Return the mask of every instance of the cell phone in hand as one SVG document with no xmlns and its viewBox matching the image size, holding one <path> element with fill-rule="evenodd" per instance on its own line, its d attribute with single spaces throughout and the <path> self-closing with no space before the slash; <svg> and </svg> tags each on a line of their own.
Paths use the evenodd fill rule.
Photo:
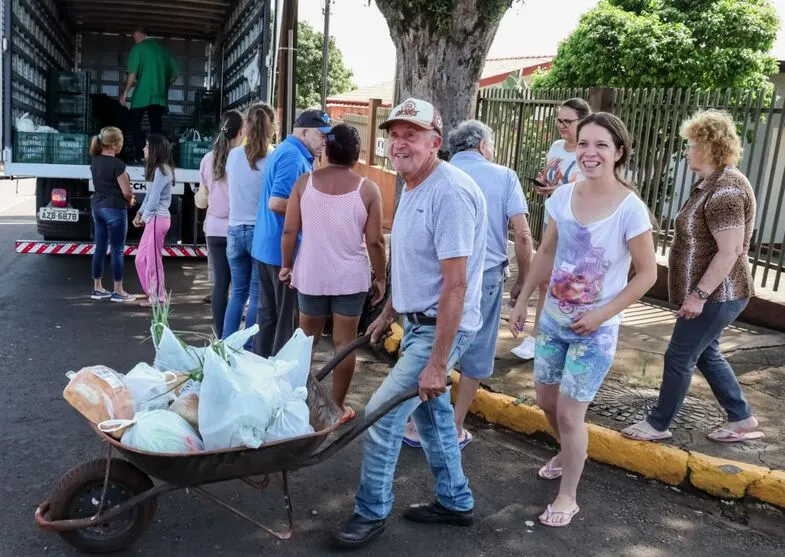
<svg viewBox="0 0 785 557">
<path fill-rule="evenodd" d="M 526 179 L 534 184 L 535 186 L 543 188 L 547 188 L 548 186 L 535 178 L 530 177 L 526 177 Z"/>
</svg>

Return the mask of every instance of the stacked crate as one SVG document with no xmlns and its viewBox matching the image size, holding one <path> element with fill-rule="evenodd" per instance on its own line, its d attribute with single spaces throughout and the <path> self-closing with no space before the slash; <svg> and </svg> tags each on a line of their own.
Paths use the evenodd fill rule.
<svg viewBox="0 0 785 557">
<path fill-rule="evenodd" d="M 47 124 L 57 129 L 60 133 L 51 135 L 51 163 L 69 165 L 88 163 L 89 134 L 93 133 L 90 97 L 90 73 L 83 71 L 53 71 L 49 73 L 47 92 L 48 99 L 47 108 Z"/>
<path fill-rule="evenodd" d="M 71 133 L 88 134 L 92 132 L 90 96 L 90 73 L 83 71 L 51 71 L 48 77 L 47 98 L 47 121 L 48 125 L 57 129 L 62 133 Z"/>
</svg>

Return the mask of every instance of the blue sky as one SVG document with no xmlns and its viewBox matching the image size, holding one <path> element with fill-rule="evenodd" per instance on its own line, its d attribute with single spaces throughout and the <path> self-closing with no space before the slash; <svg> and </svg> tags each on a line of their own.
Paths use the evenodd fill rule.
<svg viewBox="0 0 785 557">
<path fill-rule="evenodd" d="M 368 0 L 333 0 L 330 33 L 335 38 L 347 64 L 354 71 L 356 84 L 360 86 L 373 84 L 392 79 L 395 65 L 395 52 L 386 23 L 373 0 L 370 7 L 366 7 Z M 528 0 L 517 4 L 504 16 L 489 55 L 495 57 L 555 54 L 559 42 L 568 36 L 577 23 L 581 15 L 596 5 L 598 0 Z M 319 29 L 323 28 L 323 8 L 325 0 L 299 0 L 299 18 Z M 781 28 L 773 54 L 779 59 L 785 59 L 785 31 Z M 773 1 L 785 23 L 785 0 L 773 0 Z"/>
</svg>

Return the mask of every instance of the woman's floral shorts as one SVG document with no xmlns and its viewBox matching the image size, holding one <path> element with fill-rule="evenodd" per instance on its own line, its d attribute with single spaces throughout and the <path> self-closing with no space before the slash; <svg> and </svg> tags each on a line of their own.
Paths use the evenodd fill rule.
<svg viewBox="0 0 785 557">
<path fill-rule="evenodd" d="M 541 315 L 536 343 L 534 367 L 534 377 L 536 382 L 549 385 L 560 385 L 560 394 L 580 402 L 591 402 L 598 391 L 613 362 L 616 350 L 619 324 L 605 325 L 585 336 L 579 335 L 567 326 L 561 324 L 545 311 Z"/>
</svg>

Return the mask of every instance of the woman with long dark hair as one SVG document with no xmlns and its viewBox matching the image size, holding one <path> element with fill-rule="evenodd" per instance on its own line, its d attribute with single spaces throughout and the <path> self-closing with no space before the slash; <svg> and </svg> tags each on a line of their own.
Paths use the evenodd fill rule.
<svg viewBox="0 0 785 557">
<path fill-rule="evenodd" d="M 259 277 L 251 253 L 265 162 L 273 132 L 274 111 L 265 103 L 257 103 L 248 108 L 244 128 L 246 140 L 245 145 L 232 148 L 227 158 L 226 167 L 229 195 L 229 216 L 226 252 L 231 274 L 231 293 L 225 314 L 222 337 L 225 338 L 239 329 L 245 304 L 249 300 L 249 307 L 244 325 L 249 328 L 256 323 L 259 309 Z M 249 341 L 248 348 L 253 345 Z"/>
<path fill-rule="evenodd" d="M 561 451 L 537 473 L 543 479 L 561 479 L 558 496 L 538 518 L 543 525 L 555 527 L 567 526 L 578 511 L 577 488 L 586 459 L 588 440 L 584 414 L 601 385 L 614 359 L 622 311 L 643 296 L 656 281 L 657 272 L 650 212 L 630 184 L 621 179 L 621 171 L 630 156 L 630 136 L 622 121 L 607 112 L 589 115 L 578 126 L 577 161 L 584 179 L 558 188 L 544 204 L 551 218 L 520 295 L 510 315 L 509 327 L 514 337 L 522 332 L 526 320 L 528 299 L 540 283 L 550 280 L 537 334 L 534 373 L 537 401 L 561 445 Z M 628 281 L 630 262 L 636 274 Z"/>
<path fill-rule="evenodd" d="M 135 226 L 145 228 L 138 247 L 136 258 L 136 267 L 140 282 L 150 304 L 159 304 L 166 301 L 166 295 L 162 254 L 165 237 L 171 225 L 169 208 L 171 203 L 173 186 L 175 178 L 171 146 L 166 137 L 158 134 L 150 134 L 144 147 L 145 165 L 145 179 L 148 183 L 146 196 L 133 222 Z"/>
<path fill-rule="evenodd" d="M 228 303 L 231 275 L 227 252 L 227 231 L 229 224 L 229 188 L 227 179 L 226 164 L 229 152 L 240 145 L 243 139 L 243 118 L 240 112 L 233 109 L 224 113 L 221 119 L 219 134 L 214 143 L 214 149 L 204 156 L 200 165 L 200 186 L 207 190 L 207 212 L 205 222 L 205 232 L 208 250 L 208 257 L 213 270 L 213 281 L 211 298 L 214 330 L 219 338 L 223 335 L 224 320 Z"/>
</svg>

